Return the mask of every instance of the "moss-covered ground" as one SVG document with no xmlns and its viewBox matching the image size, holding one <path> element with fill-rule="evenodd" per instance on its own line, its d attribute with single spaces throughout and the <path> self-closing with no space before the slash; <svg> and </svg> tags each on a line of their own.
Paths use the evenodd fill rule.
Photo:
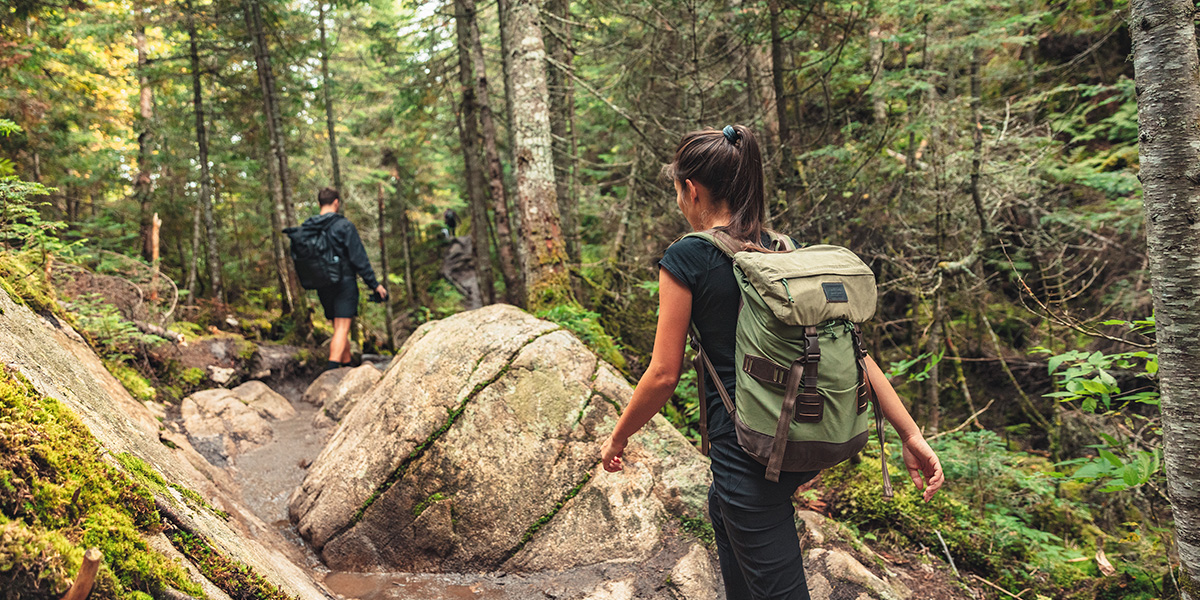
<svg viewBox="0 0 1200 600">
<path fill-rule="evenodd" d="M 71 411 L 52 398 L 43 397 L 18 374 L 0 367 L 0 589 L 4 598 L 56 598 L 65 592 L 81 563 L 85 549 L 97 546 L 105 556 L 91 599 L 140 599 L 167 586 L 192 595 L 201 595 L 201 590 L 188 579 L 181 567 L 148 547 L 141 536 L 160 532 L 163 526 L 149 491 L 118 469 L 105 462 L 100 445 Z"/>
<path fill-rule="evenodd" d="M 848 461 L 821 474 L 830 515 L 857 531 L 858 537 L 902 555 L 924 546 L 931 555 L 944 558 L 947 550 L 961 572 L 977 575 L 1016 593 L 1026 589 L 1051 598 L 1117 598 L 1140 599 L 1173 598 L 1162 540 L 1152 528 L 1132 522 L 1137 516 L 1131 513 L 1123 531 L 1102 530 L 1096 523 L 1094 491 L 1060 473 L 1048 458 L 1008 449 L 1003 440 L 989 430 L 948 435 L 932 442 L 946 473 L 946 485 L 927 504 L 909 479 L 899 454 L 899 444 L 891 439 L 889 466 L 896 494 L 890 503 L 882 498 L 882 479 L 878 443 L 872 440 L 860 461 Z M 1114 577 L 1102 577 L 1095 556 L 1102 549 L 1118 571 Z"/>
</svg>

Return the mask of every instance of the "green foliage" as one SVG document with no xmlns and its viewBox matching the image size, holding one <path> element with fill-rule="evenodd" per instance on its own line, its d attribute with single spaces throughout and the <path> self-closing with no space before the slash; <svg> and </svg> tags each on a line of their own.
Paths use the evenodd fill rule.
<svg viewBox="0 0 1200 600">
<path fill-rule="evenodd" d="M 1091 563 L 1071 560 L 1093 554 L 1106 535 L 1092 524 L 1093 516 L 1085 503 L 1065 498 L 1059 493 L 1052 465 L 1042 457 L 1008 450 L 1003 440 L 989 430 L 947 435 L 932 442 L 941 460 L 948 483 L 929 503 L 922 502 L 920 492 L 905 479 L 895 478 L 896 496 L 892 503 L 882 500 L 882 478 L 878 459 L 866 458 L 857 465 L 848 462 L 826 471 L 821 477 L 831 492 L 830 513 L 843 521 L 882 540 L 909 546 L 920 544 L 940 549 L 936 531 L 940 531 L 959 568 L 971 570 L 1017 589 L 1032 586 L 1045 592 L 1074 586 L 1079 581 L 1097 575 Z M 1039 571 L 1053 573 L 1053 588 L 1047 588 L 1029 573 Z M 893 456 L 890 472 L 905 473 Z"/>
<path fill-rule="evenodd" d="M 0 369 L 0 455 L 0 588 L 19 594 L 61 593 L 80 563 L 84 549 L 97 546 L 106 556 L 92 598 L 133 600 L 142 591 L 169 586 L 196 596 L 202 592 L 177 565 L 147 547 L 141 536 L 158 532 L 162 526 L 149 490 L 104 461 L 102 449 L 83 424 L 57 400 L 41 395 L 18 374 Z"/>
<path fill-rule="evenodd" d="M 608 335 L 604 328 L 600 323 L 598 314 L 580 307 L 577 303 L 559 305 L 537 313 L 538 317 L 558 324 L 571 331 L 603 360 L 623 371 L 626 367 L 626 362 L 620 351 L 620 347 L 614 339 Z"/>
<path fill-rule="evenodd" d="M 58 190 L 37 183 L 22 181 L 14 176 L 2 176 L 0 180 L 0 250 L 5 250 L 11 247 L 36 249 L 44 253 L 62 251 L 65 247 L 55 234 L 67 226 L 62 221 L 43 221 L 39 208 L 48 204 L 35 201 L 33 197 L 48 195 Z"/>
<path fill-rule="evenodd" d="M 1048 360 L 1048 372 L 1056 378 L 1056 391 L 1044 395 L 1063 403 L 1077 404 L 1085 412 L 1098 414 L 1123 425 L 1119 431 L 1140 433 L 1116 436 L 1105 432 L 1097 432 L 1104 443 L 1092 446 L 1097 456 L 1065 460 L 1059 466 L 1072 468 L 1071 478 L 1087 482 L 1102 481 L 1102 492 L 1114 492 L 1135 488 L 1149 483 L 1162 485 L 1162 431 L 1157 408 L 1161 400 L 1157 385 L 1158 362 L 1156 354 L 1146 351 L 1137 351 L 1108 354 L 1075 350 L 1055 354 L 1044 348 L 1036 348 L 1038 352 L 1052 354 Z M 1118 320 L 1105 321 L 1102 325 L 1124 327 L 1136 332 L 1152 335 L 1154 323 L 1153 318 L 1129 322 Z M 1117 377 L 1143 384 L 1133 390 L 1123 391 Z M 1139 406 L 1151 407 L 1150 412 L 1138 410 Z"/>
<path fill-rule="evenodd" d="M 126 320 L 114 306 L 106 302 L 103 297 L 97 294 L 85 294 L 62 304 L 73 316 L 77 329 L 91 341 L 101 356 L 120 362 L 128 360 L 144 346 L 154 346 L 164 342 L 161 338 L 143 333 L 130 321 Z"/>
<path fill-rule="evenodd" d="M 450 497 L 440 492 L 438 492 L 431 495 L 427 498 L 416 505 L 412 510 L 414 517 L 419 516 L 431 505 L 446 499 Z"/>
</svg>

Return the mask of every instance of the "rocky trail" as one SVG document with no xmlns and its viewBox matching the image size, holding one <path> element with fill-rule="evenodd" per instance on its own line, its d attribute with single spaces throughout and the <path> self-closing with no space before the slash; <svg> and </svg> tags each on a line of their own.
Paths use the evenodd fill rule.
<svg viewBox="0 0 1200 600">
<path fill-rule="evenodd" d="M 291 354 L 279 348 L 259 348 L 274 364 L 249 368 L 263 378 L 192 393 L 176 406 L 148 406 L 134 400 L 77 334 L 61 321 L 27 310 L 0 292 L 0 363 L 22 374 L 36 390 L 70 407 L 110 456 L 135 458 L 168 483 L 152 490 L 163 517 L 219 555 L 257 573 L 288 597 L 303 600 L 363 599 L 630 600 L 715 600 L 723 596 L 705 510 L 709 476 L 706 459 L 660 415 L 627 446 L 625 471 L 609 475 L 597 464 L 596 449 L 633 393 L 625 378 L 568 332 L 510 306 L 491 306 L 422 325 L 390 362 L 340 369 L 314 377 L 280 362 Z M 814 599 L 889 600 L 966 598 L 967 594 L 928 553 L 901 562 L 878 556 L 837 523 L 810 511 L 796 519 Z M 220 573 L 193 571 L 211 600 L 226 600 Z M 187 561 L 161 533 L 149 543 L 168 556 Z"/>
</svg>

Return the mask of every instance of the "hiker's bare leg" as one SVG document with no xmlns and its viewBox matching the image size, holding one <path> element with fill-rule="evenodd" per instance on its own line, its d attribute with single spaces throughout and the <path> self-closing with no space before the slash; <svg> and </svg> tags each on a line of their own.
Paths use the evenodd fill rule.
<svg viewBox="0 0 1200 600">
<path fill-rule="evenodd" d="M 329 360 L 335 362 L 346 363 L 350 361 L 349 335 L 353 318 L 334 318 L 333 322 L 334 326 L 334 332 L 331 340 Z"/>
</svg>

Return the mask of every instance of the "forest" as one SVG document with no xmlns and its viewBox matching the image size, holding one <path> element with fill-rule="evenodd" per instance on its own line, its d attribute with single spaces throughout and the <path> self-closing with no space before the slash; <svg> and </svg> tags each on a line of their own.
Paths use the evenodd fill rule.
<svg viewBox="0 0 1200 600">
<path fill-rule="evenodd" d="M 864 338 L 944 463 L 948 486 L 928 504 L 909 486 L 891 504 L 879 500 L 878 458 L 832 468 L 795 496 L 796 505 L 836 518 L 887 558 L 951 562 L 964 598 L 1200 598 L 1200 468 L 1183 458 L 1200 443 L 1195 363 L 1196 290 L 1197 143 L 1194 136 L 1181 212 L 1153 202 L 1147 141 L 1192 127 L 1168 115 L 1147 124 L 1147 97 L 1164 92 L 1143 76 L 1197 86 L 1194 73 L 1173 79 L 1135 60 L 1135 47 L 1171 9 L 1192 31 L 1195 8 L 1190 3 L 1116 0 L 502 0 L 3 0 L 0 13 L 0 280 L 7 294 L 74 324 L 134 397 L 175 409 L 203 375 L 155 358 L 154 346 L 220 335 L 303 346 L 319 367 L 333 331 L 315 296 L 300 288 L 283 230 L 318 213 L 318 190 L 335 188 L 389 297 L 375 304 L 363 292 L 352 335 L 355 356 L 393 356 L 420 325 L 483 306 L 509 303 L 570 330 L 633 384 L 647 367 L 655 338 L 659 258 L 688 229 L 663 170 L 684 132 L 741 123 L 755 133 L 764 151 L 767 225 L 802 242 L 848 246 L 876 272 L 880 302 Z M 690 364 L 663 416 L 699 447 L 697 381 Z M 1155 246 L 1155 209 L 1189 220 L 1169 222 L 1184 237 Z M 1192 279 L 1160 284 L 1154 261 L 1175 261 Z M 1169 302 L 1190 307 L 1192 322 L 1162 316 Z M 1173 430 L 1191 440 L 1171 458 L 1164 442 Z M 1171 54 L 1143 59 L 1175 64 Z"/>
</svg>

